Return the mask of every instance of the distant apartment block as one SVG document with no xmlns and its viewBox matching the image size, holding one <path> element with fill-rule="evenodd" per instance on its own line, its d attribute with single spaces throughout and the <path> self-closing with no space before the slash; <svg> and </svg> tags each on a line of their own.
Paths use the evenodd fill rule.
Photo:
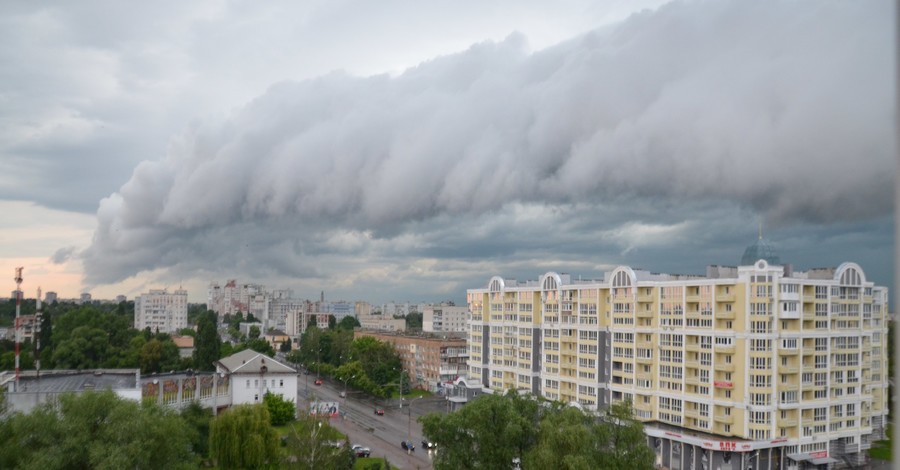
<svg viewBox="0 0 900 470">
<path fill-rule="evenodd" d="M 79 302 L 82 304 L 90 304 L 92 301 L 92 297 L 90 293 L 81 293 L 79 298 Z"/>
<path fill-rule="evenodd" d="M 874 285 L 856 263 L 845 263 L 836 268 L 793 272 L 790 266 L 773 265 L 774 256 L 756 259 L 759 249 L 738 267 L 709 266 L 706 276 L 656 274 L 621 266 L 607 273 L 602 280 L 577 280 L 568 275 L 548 272 L 535 281 L 518 282 L 493 276 L 485 287 L 466 291 L 471 318 L 468 344 L 470 377 L 490 390 L 522 389 L 591 410 L 629 399 L 657 455 L 657 464 L 671 468 L 727 468 L 780 469 L 825 468 L 834 463 L 862 465 L 873 441 L 885 438 L 888 396 L 887 346 L 888 288 Z"/>
<path fill-rule="evenodd" d="M 468 328 L 468 307 L 462 306 L 453 306 L 445 304 L 437 305 L 425 305 L 422 312 L 423 316 L 423 331 L 439 333 L 446 332 L 466 332 Z"/>
<path fill-rule="evenodd" d="M 363 330 L 357 330 L 354 334 L 355 338 L 366 337 L 373 337 L 381 341 L 391 343 L 399 354 L 412 387 L 436 392 L 446 384 L 451 383 L 460 377 L 466 375 L 468 355 L 465 338 L 447 338 L 430 335 L 409 335 L 385 333 Z"/>
<path fill-rule="evenodd" d="M 45 295 L 44 301 L 48 304 L 52 304 L 54 302 L 58 300 L 58 296 L 56 292 L 51 291 L 47 291 Z"/>
<path fill-rule="evenodd" d="M 141 330 L 149 327 L 152 331 L 167 332 L 171 333 L 188 327 L 187 318 L 188 295 L 186 290 L 179 289 L 170 294 L 166 289 L 151 289 L 149 293 L 143 294 L 135 298 L 135 316 L 134 325 L 136 329 Z"/>
<path fill-rule="evenodd" d="M 361 328 L 365 329 L 383 331 L 401 332 L 406 330 L 406 322 L 404 318 L 395 319 L 389 315 L 374 314 L 372 315 L 359 315 L 357 318 L 360 323 Z"/>
</svg>

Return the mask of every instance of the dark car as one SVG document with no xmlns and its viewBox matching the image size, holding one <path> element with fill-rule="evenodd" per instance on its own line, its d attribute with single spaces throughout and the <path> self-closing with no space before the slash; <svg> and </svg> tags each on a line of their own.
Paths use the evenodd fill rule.
<svg viewBox="0 0 900 470">
<path fill-rule="evenodd" d="M 383 416 L 385 413 L 384 409 L 375 409 L 374 412 L 375 415 L 378 415 Z"/>
<path fill-rule="evenodd" d="M 321 378 L 317 378 L 315 381 L 315 385 L 321 385 L 323 384 L 323 380 Z"/>
<path fill-rule="evenodd" d="M 422 447 L 426 449 L 435 449 L 437 446 L 437 444 L 426 439 L 422 439 Z"/>
<path fill-rule="evenodd" d="M 413 451 L 416 449 L 415 448 L 414 444 L 410 441 L 402 441 L 401 444 L 401 448 L 408 451 Z"/>
</svg>

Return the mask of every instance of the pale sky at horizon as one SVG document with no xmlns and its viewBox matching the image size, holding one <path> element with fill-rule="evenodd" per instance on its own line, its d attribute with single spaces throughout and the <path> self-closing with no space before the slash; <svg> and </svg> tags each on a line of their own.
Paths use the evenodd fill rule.
<svg viewBox="0 0 900 470">
<path fill-rule="evenodd" d="M 95 298 L 132 297 L 153 288 L 187 288 L 192 302 L 205 302 L 207 284 L 231 279 L 293 289 L 299 297 L 372 301 L 464 301 L 466 288 L 482 287 L 492 275 L 531 280 L 550 270 L 594 279 L 618 265 L 672 273 L 703 273 L 707 264 L 734 265 L 755 237 L 759 220 L 783 259 L 801 270 L 854 261 L 879 285 L 894 287 L 895 61 L 894 6 L 888 2 L 797 1 L 793 2 L 691 1 L 441 2 L 223 2 L 46 2 L 0 4 L 0 208 L 7 222 L 0 226 L 0 271 L 13 291 L 13 267 L 25 266 L 25 297 L 34 297 L 38 286 L 67 298 L 89 291 Z"/>
</svg>

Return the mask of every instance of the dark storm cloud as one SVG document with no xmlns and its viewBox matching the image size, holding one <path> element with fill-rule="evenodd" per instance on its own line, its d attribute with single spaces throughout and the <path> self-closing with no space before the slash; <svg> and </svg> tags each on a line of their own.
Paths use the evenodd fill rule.
<svg viewBox="0 0 900 470">
<path fill-rule="evenodd" d="M 531 271 L 568 263 L 602 272 L 609 263 L 627 259 L 656 271 L 672 266 L 704 266 L 704 252 L 687 255 L 665 247 L 679 245 L 722 256 L 705 241 L 739 238 L 761 213 L 768 223 L 785 227 L 880 219 L 892 212 L 893 93 L 890 6 L 882 2 L 687 2 L 671 4 L 536 53 L 528 53 L 521 35 L 475 45 L 464 52 L 431 60 L 396 76 L 359 77 L 337 72 L 311 80 L 280 83 L 226 119 L 196 124 L 174 141 L 165 160 L 143 162 L 119 191 L 101 202 L 93 245 L 84 253 L 87 282 L 108 284 L 157 267 L 186 272 L 205 266 L 238 266 L 301 278 L 382 264 L 392 276 L 412 275 L 416 256 L 457 258 L 446 280 L 448 289 L 471 276 L 461 269 L 502 269 Z M 710 262 L 729 265 L 740 253 Z M 491 266 L 479 264 L 475 257 L 491 258 Z"/>
</svg>

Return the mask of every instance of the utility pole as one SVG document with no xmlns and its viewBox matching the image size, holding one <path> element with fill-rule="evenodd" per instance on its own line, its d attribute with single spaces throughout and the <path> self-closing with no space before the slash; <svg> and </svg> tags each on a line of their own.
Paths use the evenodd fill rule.
<svg viewBox="0 0 900 470">
<path fill-rule="evenodd" d="M 17 267 L 15 270 L 15 275 L 14 279 L 17 285 L 16 292 L 16 307 L 14 331 L 15 331 L 15 388 L 18 392 L 18 388 L 20 373 L 20 344 L 21 340 L 20 335 L 20 314 L 21 292 L 21 284 L 23 280 L 22 272 L 24 267 Z"/>
</svg>

